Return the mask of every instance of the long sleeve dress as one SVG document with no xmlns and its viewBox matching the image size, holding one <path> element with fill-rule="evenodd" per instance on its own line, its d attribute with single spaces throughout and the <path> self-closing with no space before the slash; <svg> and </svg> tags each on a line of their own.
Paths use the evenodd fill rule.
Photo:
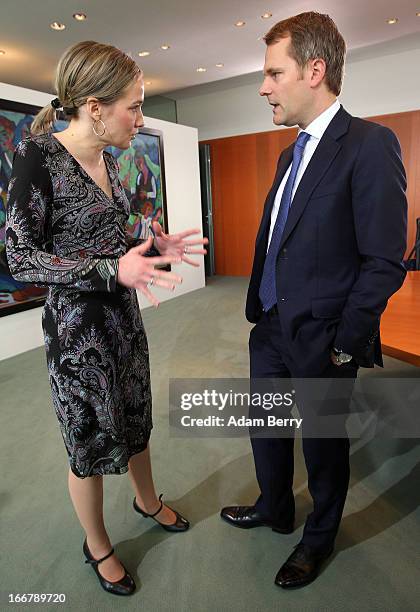
<svg viewBox="0 0 420 612">
<path fill-rule="evenodd" d="M 80 478 L 93 475 L 120 474 L 127 471 L 129 457 L 145 449 L 152 429 L 151 400 L 148 347 L 135 290 L 117 284 L 118 260 L 129 249 L 126 226 L 129 215 L 129 204 L 119 179 L 117 162 L 110 153 L 103 153 L 114 196 L 110 199 L 58 140 L 51 133 L 24 139 L 16 149 L 8 196 L 6 234 L 6 253 L 12 275 L 18 280 L 49 287 L 42 318 L 48 369 L 54 407 L 68 455 L 71 470 Z"/>
</svg>

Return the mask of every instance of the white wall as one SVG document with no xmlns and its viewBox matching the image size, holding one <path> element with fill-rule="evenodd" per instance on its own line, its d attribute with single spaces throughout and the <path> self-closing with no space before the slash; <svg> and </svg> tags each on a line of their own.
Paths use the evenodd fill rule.
<svg viewBox="0 0 420 612">
<path fill-rule="evenodd" d="M 165 166 L 168 224 L 170 233 L 177 233 L 192 227 L 202 229 L 200 181 L 198 147 L 198 133 L 197 129 L 152 118 L 145 118 L 145 126 L 163 131 Z M 205 277 L 203 256 L 196 256 L 196 260 L 201 266 L 197 268 L 185 264 L 173 267 L 174 272 L 180 273 L 183 278 L 183 283 L 177 287 L 173 293 L 155 287 L 153 291 L 161 301 L 165 301 L 205 286 Z M 139 295 L 140 303 L 142 308 L 150 306 L 144 296 Z"/>
<path fill-rule="evenodd" d="M 376 45 L 351 53 L 347 61 L 343 90 L 339 98 L 344 107 L 353 115 L 364 117 L 375 115 L 401 112 L 420 109 L 420 81 L 419 77 L 420 55 L 420 36 L 414 37 L 410 36 L 387 44 Z M 167 95 L 177 100 L 178 119 L 181 123 L 198 128 L 199 140 L 203 140 L 273 130 L 272 112 L 265 99 L 257 94 L 262 81 L 262 72 L 187 89 Z"/>
<path fill-rule="evenodd" d="M 190 228 L 202 228 L 200 186 L 198 152 L 198 136 L 197 129 L 150 118 L 145 118 L 146 126 L 163 131 L 165 161 L 168 220 L 170 234 Z M 42 345 L 43 341 L 41 326 L 41 307 L 16 314 L 0 317 L 0 360 L 4 359 Z M 154 288 L 154 292 L 162 302 L 205 286 L 204 262 L 202 256 L 197 256 L 196 261 L 201 264 L 199 269 L 185 264 L 172 268 L 183 276 L 183 283 L 172 293 Z M 0 98 L 36 105 L 43 106 L 52 99 L 52 95 L 6 84 L 0 83 Z M 141 307 L 151 306 L 144 297 L 139 295 Z"/>
</svg>

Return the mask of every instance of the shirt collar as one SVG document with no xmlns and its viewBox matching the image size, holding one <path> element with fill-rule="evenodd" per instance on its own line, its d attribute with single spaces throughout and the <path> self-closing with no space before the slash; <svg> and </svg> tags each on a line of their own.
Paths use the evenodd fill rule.
<svg viewBox="0 0 420 612">
<path fill-rule="evenodd" d="M 333 104 L 317 117 L 307 126 L 305 130 L 299 129 L 298 134 L 299 134 L 303 131 L 311 135 L 310 136 L 320 140 L 328 126 L 340 108 L 340 103 L 337 98 Z"/>
</svg>

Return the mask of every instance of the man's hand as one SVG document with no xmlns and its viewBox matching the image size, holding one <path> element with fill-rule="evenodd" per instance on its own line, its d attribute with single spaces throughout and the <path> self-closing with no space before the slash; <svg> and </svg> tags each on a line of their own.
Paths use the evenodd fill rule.
<svg viewBox="0 0 420 612">
<path fill-rule="evenodd" d="M 344 365 L 339 361 L 338 360 L 337 355 L 331 349 L 330 353 L 330 357 L 332 362 L 335 366 L 339 366 Z"/>
<path fill-rule="evenodd" d="M 350 362 L 352 360 L 352 356 L 334 347 L 331 351 L 330 354 L 332 363 L 337 366 L 341 366 L 345 364 Z"/>
</svg>

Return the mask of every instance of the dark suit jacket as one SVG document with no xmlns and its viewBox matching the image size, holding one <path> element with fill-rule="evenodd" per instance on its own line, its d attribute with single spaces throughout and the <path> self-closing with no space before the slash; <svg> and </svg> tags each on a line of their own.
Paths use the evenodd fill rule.
<svg viewBox="0 0 420 612">
<path fill-rule="evenodd" d="M 407 204 L 405 195 L 406 181 L 399 142 L 392 131 L 380 125 L 353 117 L 340 107 L 321 139 L 296 191 L 282 238 L 276 266 L 276 279 L 279 322 L 283 330 L 288 354 L 297 375 L 316 376 L 322 364 L 329 364 L 329 350 L 334 346 L 352 355 L 360 366 L 383 365 L 379 332 L 380 317 L 390 296 L 401 287 L 406 273 L 402 263 L 406 245 Z M 256 240 L 254 263 L 247 297 L 246 314 L 248 321 L 256 323 L 261 316 L 262 308 L 258 294 L 266 254 L 272 207 L 280 183 L 292 160 L 293 148 L 293 144 L 280 155 L 273 185 L 266 199 L 263 216 Z"/>
</svg>

